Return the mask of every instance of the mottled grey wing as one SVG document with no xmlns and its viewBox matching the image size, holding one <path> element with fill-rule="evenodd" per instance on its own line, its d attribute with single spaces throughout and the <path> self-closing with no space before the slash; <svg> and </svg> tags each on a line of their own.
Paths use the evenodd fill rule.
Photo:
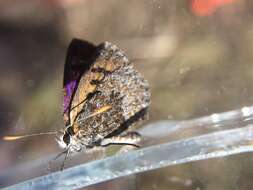
<svg viewBox="0 0 253 190">
<path fill-rule="evenodd" d="M 115 130 L 119 128 L 121 124 L 125 121 L 123 114 L 122 105 L 121 107 L 122 102 L 120 97 L 119 94 L 115 94 L 113 93 L 109 96 L 104 96 L 104 94 L 99 93 L 95 95 L 84 104 L 84 108 L 80 115 L 79 115 L 77 120 L 81 119 L 95 112 L 97 109 L 110 105 L 111 107 L 110 109 L 93 117 L 88 118 L 80 122 L 79 123 L 80 130 L 82 131 L 82 136 L 84 136 L 90 138 L 92 142 L 94 142 L 105 137 L 110 134 Z"/>
<path fill-rule="evenodd" d="M 83 85 L 94 87 L 92 92 L 88 93 L 83 99 L 85 100 L 82 105 L 82 109 L 75 120 L 77 121 L 88 115 L 93 113 L 97 109 L 110 104 L 112 108 L 105 112 L 85 120 L 79 123 L 80 129 L 87 135 L 93 136 L 95 140 L 99 138 L 103 138 L 117 131 L 121 131 L 121 127 L 127 128 L 130 124 L 129 120 L 133 118 L 137 121 L 145 115 L 139 114 L 147 108 L 150 103 L 150 95 L 148 83 L 133 67 L 132 63 L 128 60 L 122 51 L 114 45 L 106 42 L 98 46 L 97 57 L 89 72 L 87 72 L 86 76 L 82 77 L 79 84 L 79 88 L 81 91 Z M 73 102 L 80 102 L 82 93 L 77 90 L 76 97 L 74 97 Z"/>
</svg>

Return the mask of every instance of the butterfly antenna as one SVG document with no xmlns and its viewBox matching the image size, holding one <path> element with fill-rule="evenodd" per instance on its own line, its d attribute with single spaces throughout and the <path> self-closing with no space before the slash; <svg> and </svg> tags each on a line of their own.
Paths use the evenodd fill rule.
<svg viewBox="0 0 253 190">
<path fill-rule="evenodd" d="M 16 140 L 25 138 L 30 137 L 44 135 L 54 135 L 58 133 L 55 131 L 53 132 L 47 132 L 32 134 L 24 135 L 20 135 L 6 136 L 3 137 L 3 140 L 8 141 Z"/>
<path fill-rule="evenodd" d="M 55 160 L 56 160 L 60 157 L 68 152 L 68 149 L 67 149 L 63 151 L 58 154 L 54 159 Z"/>
<path fill-rule="evenodd" d="M 64 152 L 65 154 L 65 156 L 60 169 L 62 171 L 64 168 L 65 163 L 67 158 L 69 154 L 69 148 Z"/>
</svg>

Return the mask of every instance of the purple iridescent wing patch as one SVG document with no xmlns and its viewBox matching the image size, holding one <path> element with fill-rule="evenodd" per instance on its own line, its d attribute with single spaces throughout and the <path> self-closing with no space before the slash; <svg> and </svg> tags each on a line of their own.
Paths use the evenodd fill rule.
<svg viewBox="0 0 253 190">
<path fill-rule="evenodd" d="M 75 91 L 77 83 L 77 82 L 75 79 L 74 81 L 70 81 L 66 86 L 64 86 L 65 93 L 64 96 L 64 100 L 63 104 L 64 108 L 64 113 L 67 112 L 69 107 L 70 101 L 74 91 Z"/>
<path fill-rule="evenodd" d="M 94 53 L 96 49 L 96 47 L 95 46 L 85 41 L 82 41 L 77 39 L 73 39 L 68 48 L 67 53 L 65 66 L 64 71 L 63 87 L 64 89 L 63 105 L 64 111 L 64 117 L 65 123 L 68 123 L 69 119 L 69 114 L 72 101 L 73 97 L 78 86 L 79 81 L 82 75 L 89 69 L 92 62 L 90 59 Z"/>
</svg>

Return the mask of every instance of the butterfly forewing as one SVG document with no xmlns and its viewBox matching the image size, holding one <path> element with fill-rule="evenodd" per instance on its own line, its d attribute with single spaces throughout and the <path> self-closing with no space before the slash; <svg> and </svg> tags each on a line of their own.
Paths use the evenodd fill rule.
<svg viewBox="0 0 253 190">
<path fill-rule="evenodd" d="M 63 81 L 64 93 L 63 105 L 64 109 L 64 118 L 66 125 L 69 121 L 69 118 L 70 106 L 75 92 L 78 86 L 79 81 L 82 75 L 84 75 L 87 70 L 89 70 L 90 66 L 91 65 L 93 61 L 91 60 L 90 59 L 94 53 L 97 47 L 85 41 L 82 41 L 77 39 L 73 39 L 68 48 L 64 70 L 64 77 Z"/>
</svg>

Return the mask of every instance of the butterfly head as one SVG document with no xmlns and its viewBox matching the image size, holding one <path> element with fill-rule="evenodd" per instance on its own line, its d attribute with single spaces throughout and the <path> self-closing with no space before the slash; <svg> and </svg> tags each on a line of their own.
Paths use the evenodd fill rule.
<svg viewBox="0 0 253 190">
<path fill-rule="evenodd" d="M 66 130 L 61 131 L 59 135 L 57 135 L 56 141 L 57 141 L 60 147 L 64 149 L 68 149 L 69 153 L 79 152 L 82 149 L 86 147 L 86 143 L 88 147 L 88 145 L 85 140 L 87 138 L 80 138 L 80 131 L 78 131 L 75 133 L 73 129 L 73 126 L 69 126 L 64 129 Z M 82 140 L 82 144 L 81 142 Z"/>
<path fill-rule="evenodd" d="M 64 148 L 68 148 L 71 143 L 72 138 L 74 134 L 73 130 L 71 126 L 67 127 L 64 131 L 60 131 L 58 135 L 57 134 L 57 139 L 56 139 L 60 147 L 66 149 Z"/>
</svg>

